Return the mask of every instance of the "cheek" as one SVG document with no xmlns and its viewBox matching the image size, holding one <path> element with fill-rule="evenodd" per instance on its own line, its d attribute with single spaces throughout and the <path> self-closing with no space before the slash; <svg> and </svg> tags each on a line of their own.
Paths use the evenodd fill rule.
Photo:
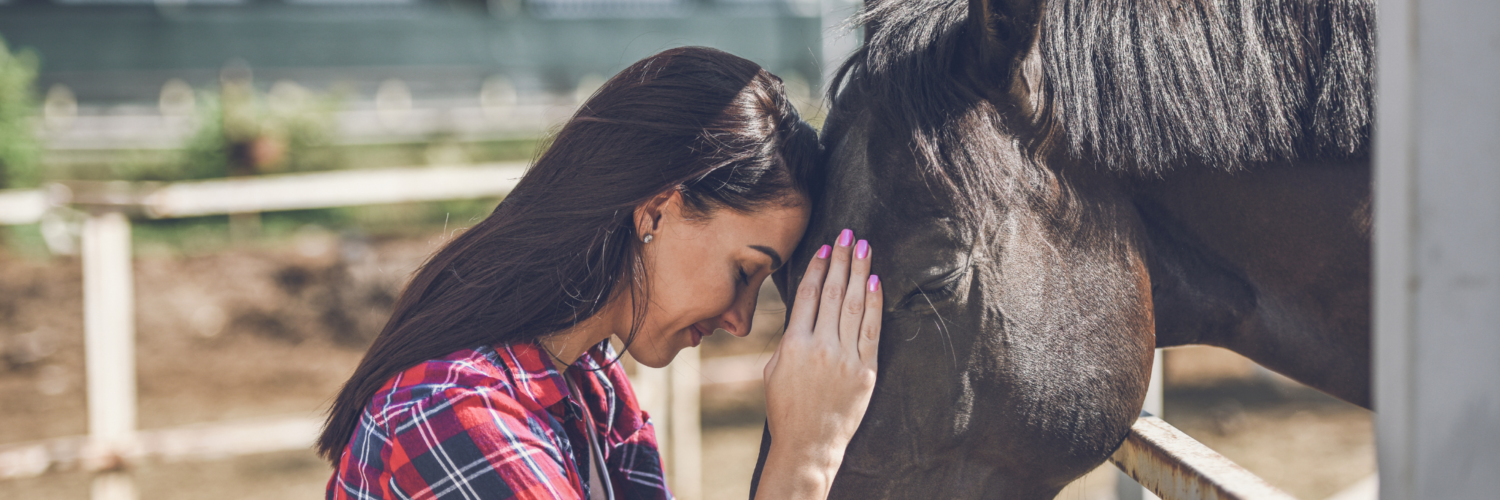
<svg viewBox="0 0 1500 500">
<path fill-rule="evenodd" d="M 698 276 L 667 284 L 660 301 L 653 300 L 667 316 L 665 320 L 670 323 L 672 328 L 684 328 L 691 324 L 719 316 L 732 307 L 738 299 L 734 288 L 728 279 L 721 279 L 717 282 Z"/>
<path fill-rule="evenodd" d="M 676 327 L 685 327 L 690 324 L 719 315 L 730 308 L 737 300 L 738 283 L 727 268 L 722 266 L 692 265 L 686 260 L 660 267 L 652 277 L 653 289 L 651 300 L 654 310 L 665 314 L 662 326 L 667 327 L 667 323 L 682 323 Z"/>
</svg>

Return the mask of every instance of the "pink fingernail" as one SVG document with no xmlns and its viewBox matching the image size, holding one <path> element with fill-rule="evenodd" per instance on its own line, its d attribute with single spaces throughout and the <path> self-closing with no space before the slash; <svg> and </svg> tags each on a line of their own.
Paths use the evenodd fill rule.
<svg viewBox="0 0 1500 500">
<path fill-rule="evenodd" d="M 824 259 L 828 258 L 831 252 L 831 247 L 828 245 L 823 245 L 817 253 L 816 257 L 820 259 Z"/>
<path fill-rule="evenodd" d="M 879 286 L 879 277 L 876 275 L 870 275 L 868 282 L 868 292 L 872 293 L 876 292 Z"/>
<path fill-rule="evenodd" d="M 853 235 L 852 230 L 848 229 L 844 229 L 840 234 L 837 243 L 840 247 L 848 247 L 852 243 L 853 239 Z"/>
<path fill-rule="evenodd" d="M 855 248 L 855 252 L 856 258 L 862 259 L 868 257 L 869 247 L 867 240 L 859 240 Z"/>
</svg>

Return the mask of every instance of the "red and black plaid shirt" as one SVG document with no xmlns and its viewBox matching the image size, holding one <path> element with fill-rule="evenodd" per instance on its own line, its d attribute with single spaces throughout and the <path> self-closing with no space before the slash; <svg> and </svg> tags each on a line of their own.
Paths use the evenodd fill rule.
<svg viewBox="0 0 1500 500">
<path fill-rule="evenodd" d="M 589 499 L 589 476 L 588 457 L 581 409 L 569 393 L 564 380 L 537 344 L 525 344 L 465 350 L 415 366 L 394 377 L 372 398 L 326 489 L 328 499 Z M 640 407 L 619 363 L 600 368 L 615 356 L 606 341 L 582 355 L 568 372 L 578 385 L 598 433 L 613 490 L 618 499 L 669 499 L 653 427 Z"/>
</svg>

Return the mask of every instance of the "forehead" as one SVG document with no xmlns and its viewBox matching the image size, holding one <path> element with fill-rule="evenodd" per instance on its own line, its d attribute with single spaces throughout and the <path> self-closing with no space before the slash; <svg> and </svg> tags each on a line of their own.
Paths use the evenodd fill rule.
<svg viewBox="0 0 1500 500">
<path fill-rule="evenodd" d="M 880 120 L 872 120 L 870 112 L 864 112 L 845 129 L 841 137 L 832 138 L 832 145 L 821 191 L 818 195 L 818 218 L 864 218 L 877 214 L 883 219 L 894 217 L 904 220 L 922 220 L 950 215 L 954 204 L 947 196 L 939 196 L 933 180 L 926 178 L 909 145 L 908 134 L 882 126 Z"/>
<path fill-rule="evenodd" d="M 850 228 L 884 251 L 876 264 L 883 272 L 930 267 L 932 261 L 952 261 L 951 254 L 964 246 L 964 224 L 959 223 L 953 200 L 938 194 L 938 189 L 923 174 L 905 138 L 910 135 L 883 125 L 866 110 L 847 123 L 836 137 L 827 137 L 831 150 L 807 236 L 796 257 L 800 261 L 843 228 Z"/>
<path fill-rule="evenodd" d="M 718 210 L 707 223 L 712 226 L 723 242 L 738 245 L 756 244 L 770 246 L 785 255 L 789 254 L 793 246 L 801 237 L 805 229 L 810 213 L 806 203 L 800 203 L 788 206 L 778 203 L 772 203 L 751 212 L 724 209 Z"/>
</svg>

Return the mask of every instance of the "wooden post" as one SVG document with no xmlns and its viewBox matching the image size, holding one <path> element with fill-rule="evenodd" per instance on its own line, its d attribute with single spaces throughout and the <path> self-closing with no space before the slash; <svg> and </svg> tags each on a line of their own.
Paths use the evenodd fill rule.
<svg viewBox="0 0 1500 500">
<path fill-rule="evenodd" d="M 90 438 L 94 446 L 104 450 L 107 457 L 122 457 L 134 444 L 136 421 L 136 382 L 134 340 L 134 312 L 131 246 L 131 231 L 128 219 L 118 211 L 92 215 L 86 220 L 82 235 L 87 408 Z M 107 469 L 94 477 L 93 500 L 135 500 L 136 494 L 129 472 L 123 468 L 123 459 L 107 459 L 122 465 Z"/>
</svg>

